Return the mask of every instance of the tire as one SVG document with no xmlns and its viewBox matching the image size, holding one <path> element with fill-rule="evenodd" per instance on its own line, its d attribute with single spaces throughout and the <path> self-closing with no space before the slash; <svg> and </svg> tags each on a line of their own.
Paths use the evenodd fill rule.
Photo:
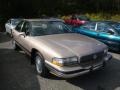
<svg viewBox="0 0 120 90">
<path fill-rule="evenodd" d="M 45 63 L 43 57 L 42 59 L 42 55 L 41 57 L 38 53 L 35 55 L 35 65 L 37 74 L 38 74 L 43 77 L 47 77 L 47 76 L 49 72 L 47 68 L 45 67 Z"/>
<path fill-rule="evenodd" d="M 12 46 L 14 50 L 20 50 L 20 47 L 16 44 L 15 40 L 12 40 Z"/>
</svg>

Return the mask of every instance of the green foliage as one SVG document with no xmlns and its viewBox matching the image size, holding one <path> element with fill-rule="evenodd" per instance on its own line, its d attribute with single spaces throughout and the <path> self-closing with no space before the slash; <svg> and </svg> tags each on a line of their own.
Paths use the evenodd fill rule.
<svg viewBox="0 0 120 90">
<path fill-rule="evenodd" d="M 93 14 L 85 14 L 90 18 L 92 19 L 90 20 L 96 20 L 94 21 L 99 20 L 104 20 L 104 18 L 103 14 L 99 13 L 97 14 L 91 13 Z"/>
<path fill-rule="evenodd" d="M 92 19 L 90 20 L 96 20 L 94 21 L 99 20 L 109 20 L 116 21 L 120 21 L 120 14 L 114 14 L 116 15 L 112 14 L 114 15 L 107 13 L 91 13 L 93 14 L 86 13 L 85 15 L 89 17 L 90 18 Z"/>
<path fill-rule="evenodd" d="M 120 0 L 0 0 L 0 17 L 1 15 L 4 19 L 1 20 L 0 23 L 4 24 L 3 22 L 5 22 L 10 18 L 38 18 L 42 16 L 42 15 L 53 16 L 67 15 L 76 13 L 79 14 L 83 14 L 88 13 L 87 15 L 94 20 L 104 20 L 108 19 L 113 20 L 120 20 Z M 1 24 L 0 25 L 1 27 Z"/>
<path fill-rule="evenodd" d="M 120 15 L 116 14 L 117 15 L 111 16 L 111 20 L 115 21 L 119 21 L 120 23 Z"/>
</svg>

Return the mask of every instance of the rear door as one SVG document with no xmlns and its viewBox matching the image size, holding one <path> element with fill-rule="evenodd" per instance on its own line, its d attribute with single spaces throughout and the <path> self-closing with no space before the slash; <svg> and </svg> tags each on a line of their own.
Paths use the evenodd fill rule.
<svg viewBox="0 0 120 90">
<path fill-rule="evenodd" d="M 19 36 L 20 43 L 22 47 L 24 50 L 24 52 L 25 50 L 27 54 L 30 54 L 30 49 L 31 51 L 30 47 L 31 49 L 30 36 L 30 32 L 32 28 L 30 23 L 26 21 L 23 26 L 21 30 L 21 32 L 25 34 L 22 34 Z"/>
</svg>

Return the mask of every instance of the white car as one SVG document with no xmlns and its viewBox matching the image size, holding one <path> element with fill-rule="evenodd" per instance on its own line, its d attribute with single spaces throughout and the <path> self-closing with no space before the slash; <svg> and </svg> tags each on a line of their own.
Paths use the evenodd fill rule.
<svg viewBox="0 0 120 90">
<path fill-rule="evenodd" d="M 17 24 L 22 20 L 20 19 L 9 19 L 5 25 L 6 33 L 11 35 L 11 30 L 15 28 Z"/>
</svg>

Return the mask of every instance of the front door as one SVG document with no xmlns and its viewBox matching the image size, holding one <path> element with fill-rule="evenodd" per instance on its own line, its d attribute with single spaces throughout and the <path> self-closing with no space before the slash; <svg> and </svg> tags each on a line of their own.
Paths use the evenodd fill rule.
<svg viewBox="0 0 120 90">
<path fill-rule="evenodd" d="M 20 35 L 19 40 L 20 38 L 20 43 L 22 47 L 24 50 L 24 52 L 25 50 L 27 54 L 30 54 L 30 50 L 31 46 L 30 41 L 30 37 L 29 33 L 31 29 L 31 26 L 29 22 L 25 22 L 21 30 L 22 33 L 24 33 Z"/>
</svg>

